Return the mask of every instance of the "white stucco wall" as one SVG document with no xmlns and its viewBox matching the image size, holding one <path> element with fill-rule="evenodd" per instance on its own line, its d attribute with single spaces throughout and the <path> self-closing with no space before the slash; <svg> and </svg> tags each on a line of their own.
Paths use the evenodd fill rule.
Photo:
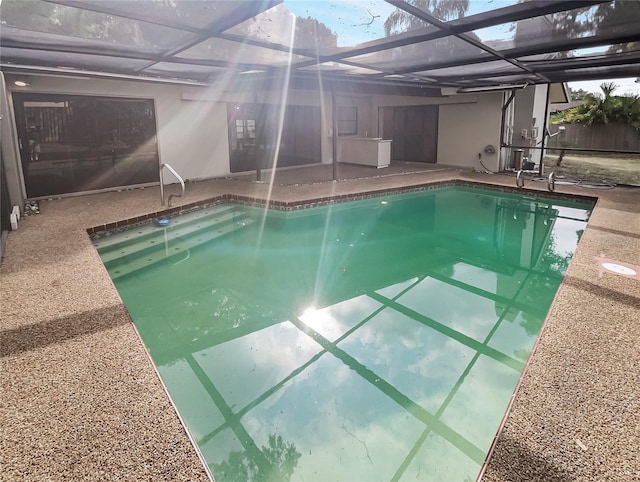
<svg viewBox="0 0 640 482">
<path fill-rule="evenodd" d="M 539 84 L 541 85 L 529 86 L 522 91 L 518 91 L 513 104 L 514 113 L 513 132 L 512 142 L 513 147 L 523 149 L 525 155 L 532 161 L 536 163 L 540 162 L 541 150 L 534 147 L 540 147 L 544 133 L 546 102 L 547 104 L 547 90 L 548 88 L 546 84 Z M 523 131 L 526 131 L 526 137 L 523 137 Z"/>
<path fill-rule="evenodd" d="M 500 144 L 500 136 L 502 93 L 488 93 L 469 96 L 469 103 L 443 104 L 439 108 L 438 163 L 440 164 L 473 168 L 481 168 L 478 161 L 478 153 L 482 154 L 482 162 L 489 169 L 494 172 L 498 170 L 498 155 Z M 485 153 L 484 148 L 489 145 L 495 146 L 496 153 L 491 154 Z M 462 102 L 466 95 L 458 95 L 458 101 Z"/>
<path fill-rule="evenodd" d="M 331 93 L 327 91 L 322 92 L 307 90 L 290 90 L 280 89 L 269 92 L 263 91 L 248 91 L 244 93 L 225 93 L 223 86 L 214 86 L 207 88 L 199 88 L 187 87 L 183 88 L 182 99 L 203 102 L 217 102 L 245 104 L 256 103 L 263 104 L 282 105 L 284 98 L 290 105 L 315 106 L 320 107 L 321 121 L 319 134 L 321 141 L 321 163 L 332 163 L 332 102 Z M 227 137 L 226 154 L 219 158 L 226 158 L 226 175 L 229 171 L 228 137 Z M 345 99 L 338 97 L 338 105 L 349 105 Z M 224 133 L 227 134 L 226 116 L 223 120 L 225 124 Z"/>
<path fill-rule="evenodd" d="M 26 92 L 152 99 L 155 101 L 158 149 L 160 163 L 169 163 L 186 179 L 194 180 L 226 175 L 229 171 L 229 156 L 226 111 L 226 104 L 212 101 L 183 100 L 183 89 L 191 89 L 183 86 L 163 84 L 96 79 L 82 79 L 55 77 L 32 76 L 28 87 L 21 88 L 13 87 L 8 83 L 10 92 Z M 168 174 L 166 182 L 173 182 L 172 176 Z"/>
<path fill-rule="evenodd" d="M 536 118 L 536 136 L 531 139 L 531 143 L 532 147 L 541 147 L 544 134 L 544 127 L 546 123 L 545 115 L 547 103 L 547 95 L 548 85 L 546 84 L 535 85 L 535 90 L 533 104 L 532 118 Z M 530 160 L 537 164 L 540 162 L 542 153 L 541 149 L 531 149 L 529 154 Z"/>
<path fill-rule="evenodd" d="M 478 153 L 482 153 L 482 159 L 485 166 L 493 171 L 498 171 L 498 155 L 499 151 L 502 97 L 502 93 L 488 93 L 484 94 L 464 94 L 441 97 L 416 97 L 385 95 L 371 95 L 371 131 L 376 138 L 378 134 L 378 107 L 422 105 L 439 105 L 437 164 L 481 169 L 478 159 Z M 497 153 L 491 154 L 485 153 L 484 149 L 488 144 L 495 147 Z"/>
<path fill-rule="evenodd" d="M 155 103 L 159 161 L 172 165 L 185 179 L 194 180 L 223 176 L 230 174 L 227 117 L 227 102 L 280 104 L 285 97 L 290 104 L 319 106 L 321 113 L 321 163 L 332 163 L 332 97 L 330 91 L 321 92 L 310 90 L 253 91 L 249 89 L 244 93 L 227 93 L 225 84 L 202 87 L 133 81 L 42 76 L 31 76 L 29 87 L 19 88 L 7 81 L 8 92 L 25 92 L 153 99 Z M 420 105 L 439 105 L 438 145 L 438 164 L 480 169 L 477 153 L 482 153 L 483 165 L 492 170 L 498 169 L 498 154 L 484 153 L 485 146 L 492 145 L 499 151 L 502 94 L 498 93 L 455 95 L 439 97 L 415 97 L 392 95 L 348 93 L 337 92 L 336 97 L 338 105 L 355 105 L 358 109 L 358 136 L 378 137 L 378 115 L 380 107 Z M 167 182 L 174 182 L 173 176 L 167 174 Z"/>
</svg>

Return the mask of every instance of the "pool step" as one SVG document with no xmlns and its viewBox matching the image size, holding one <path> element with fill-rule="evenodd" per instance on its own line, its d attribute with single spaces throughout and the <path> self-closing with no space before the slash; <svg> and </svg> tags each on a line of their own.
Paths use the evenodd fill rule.
<svg viewBox="0 0 640 482">
<path fill-rule="evenodd" d="M 106 246 L 97 246 L 100 255 L 112 278 L 116 279 L 154 264 L 168 258 L 176 258 L 177 263 L 188 258 L 190 249 L 235 231 L 254 222 L 245 212 L 231 206 L 231 209 L 219 210 L 204 216 L 198 216 L 194 219 L 185 219 L 173 218 L 170 227 L 159 227 L 155 225 L 150 229 L 142 230 L 136 229 L 125 241 L 114 240 Z M 119 234 L 113 237 L 123 237 Z"/>
<path fill-rule="evenodd" d="M 147 240 L 156 238 L 165 229 L 169 230 L 171 236 L 180 236 L 180 229 L 188 227 L 201 222 L 209 223 L 220 216 L 224 216 L 230 213 L 236 212 L 236 206 L 228 205 L 218 205 L 192 212 L 182 216 L 177 216 L 171 219 L 171 224 L 166 227 L 159 226 L 155 223 L 146 224 L 124 232 L 102 237 L 98 239 L 94 240 L 94 245 L 101 254 L 106 253 L 111 250 L 117 250 L 124 246 L 131 251 L 133 247 L 132 240 L 136 240 L 136 244 L 144 244 Z"/>
<path fill-rule="evenodd" d="M 241 211 L 237 210 L 232 206 L 225 206 L 224 209 L 218 209 L 204 213 L 189 213 L 188 215 L 172 218 L 170 226 L 161 227 L 154 223 L 145 225 L 127 232 L 118 233 L 95 241 L 94 244 L 98 250 L 104 263 L 147 249 L 153 249 L 155 245 L 173 241 L 193 234 L 203 230 L 211 229 L 212 226 L 224 224 L 244 215 Z"/>
</svg>

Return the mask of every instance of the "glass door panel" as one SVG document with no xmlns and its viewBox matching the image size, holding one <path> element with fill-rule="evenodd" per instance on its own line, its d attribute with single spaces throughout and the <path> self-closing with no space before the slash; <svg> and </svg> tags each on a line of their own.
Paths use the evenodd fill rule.
<svg viewBox="0 0 640 482">
<path fill-rule="evenodd" d="M 159 179 L 154 105 L 152 100 L 35 94 L 13 94 L 24 178 L 28 197 L 40 197 L 155 182 Z"/>
</svg>

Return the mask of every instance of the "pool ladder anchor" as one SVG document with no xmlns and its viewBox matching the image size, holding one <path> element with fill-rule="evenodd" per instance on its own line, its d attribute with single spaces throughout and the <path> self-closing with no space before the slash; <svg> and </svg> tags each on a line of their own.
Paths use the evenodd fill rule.
<svg viewBox="0 0 640 482">
<path fill-rule="evenodd" d="M 184 197 L 185 191 L 185 183 L 182 177 L 177 173 L 173 167 L 168 164 L 164 163 L 160 165 L 159 172 L 160 183 L 161 205 L 164 206 L 165 204 L 164 189 L 164 179 L 163 172 L 165 168 L 170 172 L 177 178 L 180 183 L 181 187 L 181 194 L 170 194 L 167 199 L 168 207 L 171 207 L 171 199 L 174 197 Z"/>
</svg>

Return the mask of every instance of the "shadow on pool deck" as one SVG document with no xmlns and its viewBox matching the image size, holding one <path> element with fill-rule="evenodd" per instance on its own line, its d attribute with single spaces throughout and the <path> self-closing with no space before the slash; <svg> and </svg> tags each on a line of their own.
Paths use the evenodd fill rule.
<svg viewBox="0 0 640 482">
<path fill-rule="evenodd" d="M 118 478 L 132 480 L 207 480 L 206 472 L 170 404 L 157 375 L 109 277 L 87 235 L 86 228 L 159 210 L 159 191 L 156 187 L 41 201 L 41 214 L 22 219 L 18 230 L 10 233 L 0 274 L 0 393 L 0 441 L 2 448 L 0 471 L 3 480 L 101 480 Z M 640 429 L 640 351 L 637 346 L 640 335 L 639 281 L 602 271 L 596 259 L 601 256 L 640 266 L 640 189 L 595 190 L 558 185 L 557 192 L 600 197 L 546 321 L 484 475 L 486 481 L 575 480 L 640 480 Z M 273 188 L 267 183 L 246 182 L 251 175 L 188 184 L 185 199 L 177 199 L 175 204 L 184 204 L 228 193 L 289 201 L 458 179 L 514 187 L 513 177 L 440 169 L 441 166 L 407 164 L 378 170 L 357 166 L 339 165 L 341 181 L 330 183 L 331 165 L 278 171 Z M 545 191 L 546 184 L 527 182 L 528 189 Z"/>
</svg>

